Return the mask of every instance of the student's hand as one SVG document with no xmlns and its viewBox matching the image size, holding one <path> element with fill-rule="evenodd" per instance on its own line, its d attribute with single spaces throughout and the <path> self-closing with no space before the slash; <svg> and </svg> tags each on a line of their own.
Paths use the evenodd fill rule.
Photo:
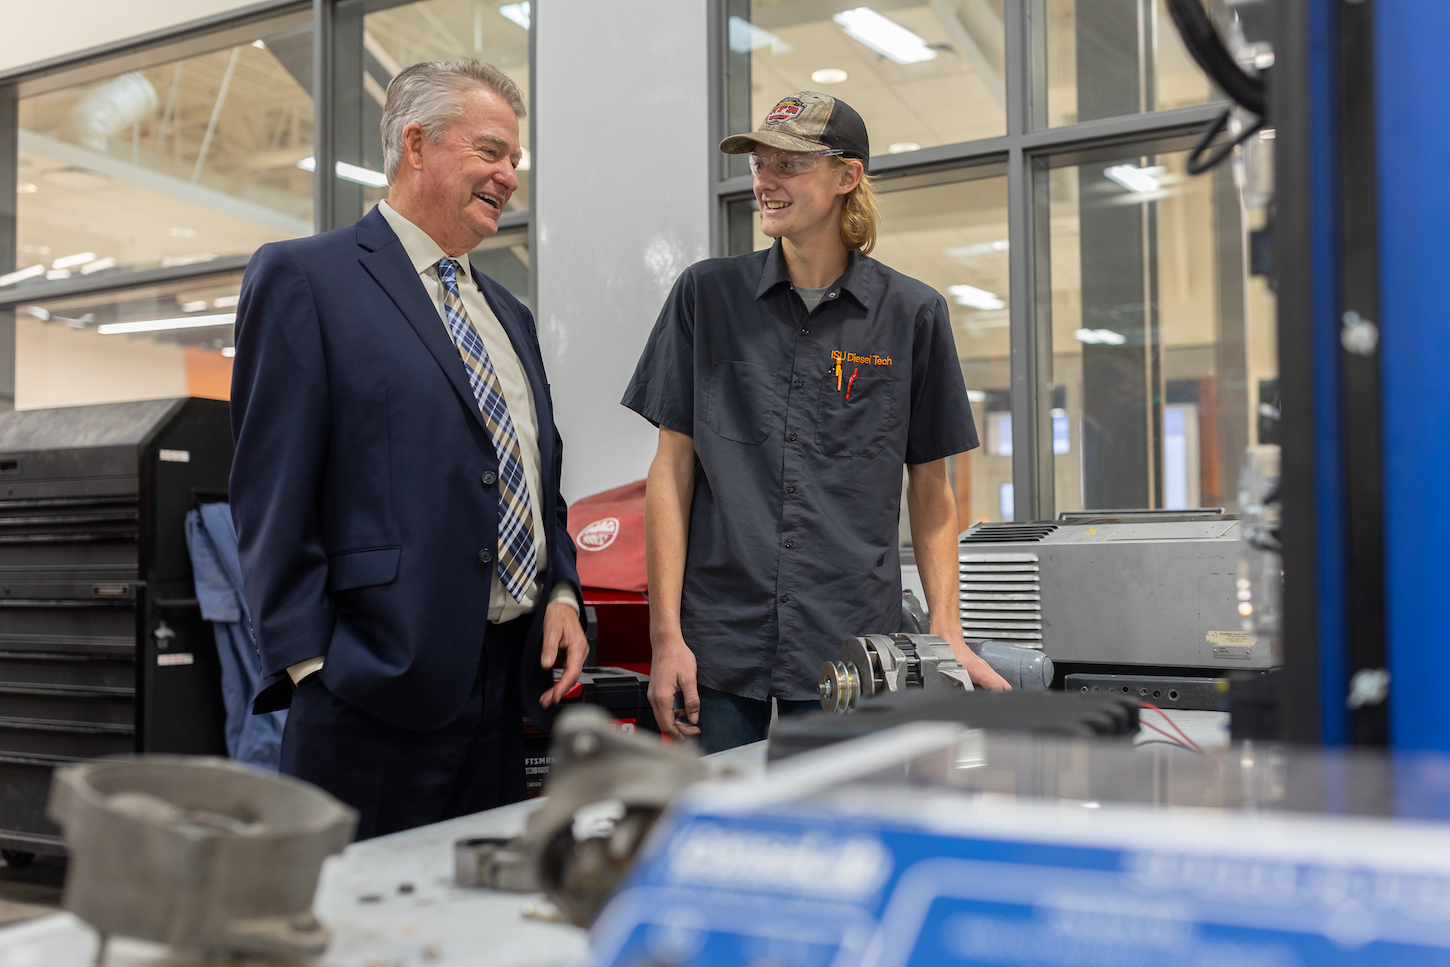
<svg viewBox="0 0 1450 967">
<path fill-rule="evenodd" d="M 701 734 L 698 726 L 700 705 L 696 681 L 696 658 L 681 635 L 676 633 L 653 636 L 653 656 L 648 697 L 661 731 L 677 741 Z M 675 709 L 675 695 L 682 692 L 684 696 L 684 710 L 678 713 Z"/>
<path fill-rule="evenodd" d="M 567 603 L 555 602 L 548 605 L 545 613 L 540 667 L 551 670 L 555 664 L 561 647 L 567 652 L 566 667 L 560 679 L 540 697 L 540 705 L 545 708 L 557 703 L 577 684 L 588 653 L 588 641 L 579 619 L 579 612 Z"/>
<path fill-rule="evenodd" d="M 940 635 L 950 643 L 954 655 L 968 673 L 975 686 L 991 691 L 1012 692 L 1012 686 L 991 668 L 989 664 L 967 646 L 958 627 L 955 635 L 943 634 L 946 629 L 939 630 L 933 629 L 932 633 Z"/>
</svg>

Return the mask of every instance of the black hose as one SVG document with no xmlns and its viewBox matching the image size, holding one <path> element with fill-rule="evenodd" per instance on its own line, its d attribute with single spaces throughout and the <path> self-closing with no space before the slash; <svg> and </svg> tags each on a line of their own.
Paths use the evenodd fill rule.
<svg viewBox="0 0 1450 967">
<path fill-rule="evenodd" d="M 1202 174 L 1217 165 L 1227 157 L 1233 149 L 1264 128 L 1264 120 L 1261 115 L 1258 121 L 1232 141 L 1221 145 L 1205 158 L 1209 148 L 1216 137 L 1225 130 L 1230 119 L 1232 108 L 1224 111 L 1192 150 L 1186 164 L 1186 170 L 1191 175 Z"/>
<path fill-rule="evenodd" d="M 1262 78 L 1249 75 L 1239 67 L 1225 46 L 1199 0 L 1166 0 L 1169 12 L 1187 49 L 1201 68 L 1232 100 L 1246 109 L 1262 117 L 1266 114 L 1265 84 Z"/>
</svg>

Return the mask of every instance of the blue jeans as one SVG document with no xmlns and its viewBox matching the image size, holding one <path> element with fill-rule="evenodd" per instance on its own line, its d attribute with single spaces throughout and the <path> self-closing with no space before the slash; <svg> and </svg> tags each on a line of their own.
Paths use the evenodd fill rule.
<svg viewBox="0 0 1450 967">
<path fill-rule="evenodd" d="M 699 685 L 698 690 L 701 704 L 699 722 L 701 733 L 699 738 L 705 754 L 718 752 L 767 739 L 771 719 L 771 700 L 753 700 Z M 775 699 L 778 714 L 782 716 L 800 714 L 822 708 L 819 700 L 800 701 Z"/>
</svg>

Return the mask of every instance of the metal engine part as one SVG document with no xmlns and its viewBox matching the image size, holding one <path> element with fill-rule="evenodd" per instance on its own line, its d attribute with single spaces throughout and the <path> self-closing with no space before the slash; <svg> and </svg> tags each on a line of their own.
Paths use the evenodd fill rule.
<svg viewBox="0 0 1450 967">
<path fill-rule="evenodd" d="M 532 893 L 541 890 L 527 855 L 519 846 L 516 840 L 501 838 L 470 838 L 457 841 L 454 846 L 455 872 L 455 884 L 464 887 L 479 887 L 510 892 Z"/>
<path fill-rule="evenodd" d="M 1039 650 L 987 639 L 966 639 L 966 644 L 1018 692 L 1032 692 L 1047 690 L 1052 682 L 1055 672 L 1052 660 Z"/>
<path fill-rule="evenodd" d="M 853 711 L 860 701 L 885 692 L 913 688 L 932 690 L 958 688 L 974 690 L 969 675 L 956 659 L 945 639 L 935 635 L 896 634 L 853 637 L 844 643 L 837 659 L 823 665 L 817 687 L 824 710 L 844 714 Z"/>
<path fill-rule="evenodd" d="M 217 758 L 155 755 L 109 758 L 61 768 L 53 776 L 47 815 L 63 829 L 70 856 L 63 906 L 107 936 L 113 933 L 213 953 L 291 957 L 317 955 L 326 949 L 330 933 L 311 913 L 322 862 L 351 842 L 358 814 L 313 785 Z"/>
<path fill-rule="evenodd" d="M 544 788 L 548 801 L 531 816 L 525 832 L 513 846 L 527 856 L 537 883 L 573 924 L 588 927 L 633 860 L 636 851 L 671 799 L 685 786 L 707 776 L 709 769 L 691 746 L 665 746 L 637 734 L 623 734 L 601 709 L 586 705 L 565 709 L 556 724 L 552 768 Z"/>
</svg>

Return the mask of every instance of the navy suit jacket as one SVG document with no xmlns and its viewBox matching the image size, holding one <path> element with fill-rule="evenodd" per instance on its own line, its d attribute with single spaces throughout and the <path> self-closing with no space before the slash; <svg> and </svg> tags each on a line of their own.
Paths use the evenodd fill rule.
<svg viewBox="0 0 1450 967">
<path fill-rule="evenodd" d="M 414 730 L 438 729 L 459 715 L 476 681 L 487 623 L 493 562 L 482 562 L 479 551 L 497 552 L 498 486 L 483 479 L 499 465 L 457 349 L 396 234 L 376 208 L 352 227 L 260 247 L 247 267 L 237 311 L 231 414 L 236 451 L 229 487 L 245 587 L 262 664 L 254 712 L 287 707 L 293 687 L 285 669 L 310 657 L 325 656 L 322 681 L 339 699 L 395 725 Z M 559 493 L 562 450 L 532 315 L 499 284 L 475 272 L 481 291 L 512 341 L 532 388 L 537 415 L 547 559 L 519 683 L 525 710 L 542 726 L 551 722 L 537 704 L 553 677 L 539 666 L 543 616 L 550 593 L 559 581 L 578 586 L 574 544 L 566 530 L 566 505 Z"/>
</svg>

